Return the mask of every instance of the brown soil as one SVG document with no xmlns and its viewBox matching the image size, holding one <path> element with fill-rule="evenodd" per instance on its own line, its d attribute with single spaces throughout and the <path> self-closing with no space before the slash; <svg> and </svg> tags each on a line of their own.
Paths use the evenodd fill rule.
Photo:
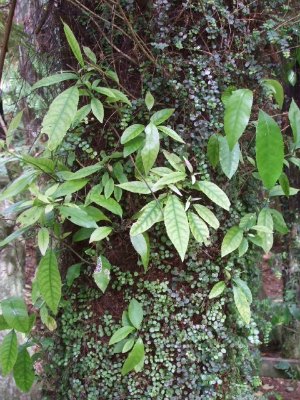
<svg viewBox="0 0 300 400">
<path fill-rule="evenodd" d="M 300 381 L 293 381 L 288 379 L 276 378 L 262 378 L 262 385 L 257 394 L 258 397 L 263 396 L 261 395 L 270 393 L 270 394 L 269 400 L 280 400 L 276 396 L 271 394 L 271 393 L 275 393 L 280 395 L 282 400 L 300 400 Z"/>
<path fill-rule="evenodd" d="M 277 278 L 275 274 L 272 270 L 272 259 L 265 255 L 262 265 L 262 267 L 263 289 L 266 297 L 271 298 L 282 299 L 283 295 L 283 283 L 282 278 L 278 277 Z"/>
</svg>

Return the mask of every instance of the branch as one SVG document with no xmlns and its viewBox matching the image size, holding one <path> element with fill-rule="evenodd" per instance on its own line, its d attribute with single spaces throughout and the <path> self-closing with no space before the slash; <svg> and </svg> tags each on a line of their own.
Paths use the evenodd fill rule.
<svg viewBox="0 0 300 400">
<path fill-rule="evenodd" d="M 1 83 L 3 72 L 5 58 L 8 47 L 8 44 L 12 26 L 14 14 L 16 6 L 17 0 L 12 0 L 11 3 L 7 20 L 6 25 L 3 42 L 1 54 L 0 59 L 0 83 Z"/>
</svg>

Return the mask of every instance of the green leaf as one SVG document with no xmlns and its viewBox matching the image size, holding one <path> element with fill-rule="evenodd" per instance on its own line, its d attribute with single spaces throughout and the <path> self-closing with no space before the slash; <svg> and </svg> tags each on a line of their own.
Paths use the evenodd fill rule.
<svg viewBox="0 0 300 400">
<path fill-rule="evenodd" d="M 263 226 L 267 227 L 270 231 L 271 233 L 262 232 L 258 232 L 258 235 L 261 239 L 261 245 L 266 254 L 267 253 L 271 250 L 271 249 L 273 245 L 273 219 L 269 208 L 265 207 L 260 212 L 258 216 L 257 224 Z"/>
<path fill-rule="evenodd" d="M 151 187 L 150 183 L 148 186 L 145 182 L 141 181 L 130 181 L 132 182 L 127 182 L 120 184 L 116 185 L 119 187 L 124 190 L 134 193 L 144 194 L 148 194 L 151 193 L 150 187 Z"/>
<path fill-rule="evenodd" d="M 105 238 L 112 232 L 112 228 L 110 227 L 100 227 L 96 229 L 95 229 L 90 238 L 89 243 L 103 240 Z"/>
<path fill-rule="evenodd" d="M 130 371 L 134 370 L 141 361 L 143 361 L 145 355 L 144 350 L 144 346 L 143 342 L 141 338 L 139 338 L 136 342 L 133 348 L 129 354 L 123 365 L 121 373 L 124 375 L 128 374 Z"/>
<path fill-rule="evenodd" d="M 282 172 L 284 157 L 284 150 L 282 134 L 279 127 L 272 117 L 260 110 L 256 133 L 256 159 L 258 171 L 265 187 L 270 190 L 279 178 Z"/>
<path fill-rule="evenodd" d="M 174 113 L 175 109 L 164 109 L 154 113 L 151 117 L 150 120 L 153 124 L 157 126 L 162 124 L 164 121 L 168 120 L 173 113 Z"/>
<path fill-rule="evenodd" d="M 97 63 L 97 59 L 95 54 L 89 47 L 85 46 L 83 46 L 83 50 L 85 54 L 89 59 L 91 61 L 95 64 Z"/>
<path fill-rule="evenodd" d="M 170 195 L 167 200 L 164 210 L 164 223 L 166 228 L 167 234 L 169 238 L 178 252 L 182 261 L 183 261 L 188 246 L 190 229 L 186 213 L 185 212 L 184 207 L 178 197 L 174 195 Z"/>
<path fill-rule="evenodd" d="M 172 167 L 176 170 L 180 172 L 185 172 L 185 165 L 181 159 L 176 154 L 167 152 L 166 150 L 163 150 L 163 153 L 165 157 Z"/>
<path fill-rule="evenodd" d="M 80 46 L 77 40 L 69 26 L 65 23 L 63 21 L 64 28 L 64 32 L 69 45 L 74 55 L 79 63 L 81 67 L 83 67 L 85 63 L 84 62 L 82 54 L 80 48 Z"/>
<path fill-rule="evenodd" d="M 283 172 L 280 177 L 279 180 L 280 185 L 283 191 L 286 196 L 289 196 L 290 190 L 290 186 L 289 181 L 287 175 Z"/>
<path fill-rule="evenodd" d="M 240 287 L 233 285 L 233 291 L 235 304 L 239 313 L 243 320 L 246 324 L 249 324 L 251 319 L 251 312 L 249 303 L 243 291 Z"/>
<path fill-rule="evenodd" d="M 153 108 L 155 101 L 153 96 L 150 91 L 147 91 L 145 98 L 145 104 L 149 112 Z"/>
<path fill-rule="evenodd" d="M 111 177 L 106 183 L 104 187 L 104 195 L 106 199 L 110 198 L 114 190 L 114 181 Z"/>
<path fill-rule="evenodd" d="M 293 137 L 296 149 L 300 147 L 300 112 L 299 108 L 293 99 L 290 106 L 288 115 L 293 134 Z"/>
<path fill-rule="evenodd" d="M 42 323 L 48 328 L 51 332 L 57 329 L 57 324 L 55 320 L 52 316 L 50 316 L 46 305 L 44 304 L 40 309 L 40 315 Z"/>
<path fill-rule="evenodd" d="M 158 126 L 158 130 L 162 132 L 170 137 L 174 140 L 180 143 L 185 143 L 183 139 L 172 129 L 166 126 Z"/>
<path fill-rule="evenodd" d="M 194 237 L 197 242 L 207 244 L 207 240 L 209 236 L 209 231 L 207 226 L 195 213 L 189 212 L 188 213 L 188 218 L 190 230 Z"/>
<path fill-rule="evenodd" d="M 129 319 L 128 313 L 127 311 L 123 311 L 122 316 L 122 325 L 125 326 L 132 326 L 132 324 L 130 320 Z"/>
<path fill-rule="evenodd" d="M 244 230 L 247 230 L 253 227 L 256 223 L 257 218 L 255 213 L 246 213 L 240 220 L 239 227 Z"/>
<path fill-rule="evenodd" d="M 23 299 L 18 297 L 11 297 L 1 301 L 2 314 L 5 320 L 10 327 L 18 331 L 23 333 L 27 333 L 29 328 L 29 318 L 26 306 Z"/>
<path fill-rule="evenodd" d="M 60 144 L 64 138 L 73 121 L 76 114 L 79 98 L 79 92 L 77 86 L 72 86 L 61 93 L 57 96 L 51 104 L 48 111 L 45 116 L 42 123 L 42 133 L 48 134 L 48 147 L 50 151 L 54 151 Z"/>
<path fill-rule="evenodd" d="M 91 110 L 91 106 L 92 105 L 88 104 L 78 109 L 72 122 L 72 128 L 74 128 L 76 127 L 87 117 Z"/>
<path fill-rule="evenodd" d="M 280 196 L 284 195 L 284 193 L 280 185 L 276 185 L 270 190 L 269 195 L 271 197 L 276 196 Z M 294 195 L 296 195 L 299 191 L 300 189 L 295 188 L 291 187 L 290 186 L 289 195 L 289 196 Z"/>
<path fill-rule="evenodd" d="M 132 324 L 136 329 L 140 329 L 143 318 L 143 310 L 141 305 L 136 299 L 132 299 L 129 304 L 128 311 L 128 316 Z"/>
<path fill-rule="evenodd" d="M 144 125 L 139 124 L 135 124 L 133 125 L 132 125 L 127 128 L 126 128 L 121 137 L 121 144 L 125 144 L 129 142 L 137 137 L 144 131 L 145 127 Z"/>
<path fill-rule="evenodd" d="M 78 78 L 77 74 L 70 72 L 64 72 L 52 75 L 51 75 L 47 77 L 43 78 L 35 83 L 32 87 L 32 91 L 42 87 L 45 87 L 53 85 L 67 80 L 71 80 L 78 79 Z"/>
<path fill-rule="evenodd" d="M 94 230 L 93 228 L 81 228 L 74 234 L 72 240 L 74 241 L 72 242 L 77 242 L 85 240 L 90 238 L 91 235 Z"/>
<path fill-rule="evenodd" d="M 238 277 L 234 277 L 236 278 L 233 278 L 233 282 L 241 289 L 246 297 L 249 304 L 251 304 L 253 299 L 251 291 L 248 286 L 247 283 Z"/>
<path fill-rule="evenodd" d="M 69 220 L 74 224 L 80 226 L 87 228 L 96 228 L 98 227 L 93 217 L 91 217 L 83 207 L 81 208 L 79 207 L 74 204 L 71 206 L 61 206 L 58 208 L 61 215 Z"/>
<path fill-rule="evenodd" d="M 39 157 L 39 158 L 32 157 L 26 154 L 22 155 L 23 162 L 24 160 L 25 162 L 25 163 L 35 167 L 40 173 L 40 170 L 46 173 L 51 174 L 54 172 L 56 166 L 53 160 L 46 158 Z"/>
<path fill-rule="evenodd" d="M 141 214 L 138 219 L 132 226 L 130 231 L 130 235 L 132 236 L 136 236 L 150 229 L 154 224 L 160 220 L 161 220 L 162 214 L 162 207 L 159 201 L 158 200 L 154 200 L 150 202 L 141 210 Z"/>
<path fill-rule="evenodd" d="M 26 227 L 32 225 L 36 223 L 44 212 L 44 207 L 39 207 L 35 206 L 31 208 L 22 212 L 18 217 L 16 220 L 16 222 L 20 224 L 22 227 Z"/>
<path fill-rule="evenodd" d="M 104 256 L 100 256 L 98 259 L 96 269 L 93 275 L 94 280 L 96 284 L 104 294 L 106 290 L 111 278 L 110 272 L 111 268 L 111 264 L 110 263 Z"/>
<path fill-rule="evenodd" d="M 0 195 L 0 201 L 13 197 L 25 190 L 32 181 L 37 177 L 37 173 L 36 172 L 31 170 L 32 171 L 26 171 L 20 176 L 11 183 Z"/>
<path fill-rule="evenodd" d="M 219 144 L 218 135 L 214 134 L 209 138 L 207 145 L 207 156 L 209 161 L 213 168 L 214 168 L 218 165 L 219 161 Z"/>
<path fill-rule="evenodd" d="M 177 183 L 178 182 L 182 181 L 186 178 L 186 174 L 183 172 L 175 171 L 177 172 L 172 172 L 162 177 L 153 185 L 152 190 L 155 191 L 162 189 L 165 186 Z"/>
<path fill-rule="evenodd" d="M 45 228 L 41 228 L 38 233 L 38 244 L 41 254 L 44 256 L 48 248 L 49 244 L 49 233 L 48 229 L 44 227 Z"/>
<path fill-rule="evenodd" d="M 227 139 L 224 137 L 219 136 L 219 157 L 222 170 L 226 176 L 227 176 L 230 180 L 237 170 L 239 164 L 240 154 L 240 150 L 239 145 L 237 142 L 234 146 L 232 150 L 230 150 Z"/>
<path fill-rule="evenodd" d="M 27 349 L 24 347 L 19 350 L 17 360 L 13 369 L 13 374 L 15 382 L 18 388 L 23 392 L 29 392 L 33 384 L 35 379 L 35 375 L 34 370 L 33 361 L 29 354 Z"/>
<path fill-rule="evenodd" d="M 287 79 L 289 83 L 293 86 L 295 86 L 297 82 L 297 76 L 296 72 L 292 69 L 290 69 L 287 74 Z"/>
<path fill-rule="evenodd" d="M 132 349 L 132 348 L 134 344 L 134 339 L 132 338 L 130 339 L 128 339 L 125 343 L 122 350 L 122 353 L 125 353 Z"/>
<path fill-rule="evenodd" d="M 276 101 L 280 108 L 281 109 L 282 109 L 284 98 L 284 91 L 282 86 L 277 80 L 269 79 L 265 79 L 267 80 L 263 80 L 263 84 L 266 88 L 270 90 L 274 97 Z"/>
<path fill-rule="evenodd" d="M 234 91 L 228 100 L 225 110 L 224 117 L 224 128 L 229 147 L 232 150 L 245 130 L 248 124 L 250 117 L 253 99 L 253 94 L 251 90 L 245 89 L 240 89 L 235 91 Z"/>
<path fill-rule="evenodd" d="M 72 181 L 78 180 L 86 177 L 91 175 L 100 170 L 104 167 L 101 163 L 97 163 L 97 164 L 86 167 L 84 167 L 77 171 L 76 172 L 62 171 L 57 174 L 58 176 L 67 181 Z M 82 180 L 81 182 L 88 182 L 83 180 Z M 72 186 L 74 183 L 76 186 L 76 183 L 72 182 Z M 75 190 L 80 190 L 81 186 L 80 188 Z"/>
<path fill-rule="evenodd" d="M 23 111 L 21 111 L 15 115 L 11 121 L 7 130 L 6 139 L 6 143 L 9 148 L 9 146 L 13 138 L 13 135 L 16 130 L 19 126 L 21 122 L 23 114 Z"/>
<path fill-rule="evenodd" d="M 5 376 L 11 372 L 16 362 L 18 353 L 18 347 L 17 338 L 16 334 L 14 330 L 12 330 L 5 336 L 1 344 L 0 349 L 0 363 L 3 376 Z"/>
<path fill-rule="evenodd" d="M 231 85 L 225 89 L 221 95 L 221 100 L 225 108 L 227 107 L 228 101 L 234 91 L 238 90 L 237 89 L 236 87 Z"/>
<path fill-rule="evenodd" d="M 113 93 L 114 94 L 114 98 L 110 100 L 114 101 L 112 102 L 119 101 L 120 101 L 131 106 L 131 103 L 125 94 L 120 91 L 116 89 L 110 88 L 110 89 Z"/>
<path fill-rule="evenodd" d="M 93 85 L 93 90 L 96 91 L 96 92 L 104 95 L 111 98 L 116 98 L 115 94 L 114 93 L 110 88 L 104 87 L 97 87 L 99 86 L 95 87 Z"/>
<path fill-rule="evenodd" d="M 131 326 L 125 326 L 120 328 L 114 333 L 109 342 L 109 345 L 112 345 L 118 342 L 119 342 L 125 338 L 131 333 L 136 330 L 135 327 Z"/>
<path fill-rule="evenodd" d="M 242 257 L 248 250 L 249 244 L 247 239 L 245 238 L 244 237 L 241 243 L 238 248 L 239 256 L 240 257 Z"/>
<path fill-rule="evenodd" d="M 274 229 L 278 232 L 282 234 L 287 234 L 289 231 L 282 214 L 278 211 L 274 209 L 269 209 L 273 219 Z"/>
<path fill-rule="evenodd" d="M 159 136 L 159 132 L 154 124 L 150 122 L 150 124 L 146 126 L 145 131 L 146 135 L 145 144 L 141 152 L 141 155 L 145 172 L 146 174 L 147 175 L 154 164 L 158 155 L 160 146 Z"/>
<path fill-rule="evenodd" d="M 91 196 L 91 201 L 106 209 L 114 214 L 119 216 L 122 217 L 122 209 L 120 205 L 115 200 L 111 198 L 107 199 L 102 195 L 96 194 L 98 193 L 93 193 Z"/>
<path fill-rule="evenodd" d="M 80 276 L 82 263 L 78 263 L 69 267 L 67 271 L 66 278 L 67 286 L 70 287 L 71 287 L 75 279 L 76 279 Z"/>
<path fill-rule="evenodd" d="M 150 249 L 149 238 L 148 234 L 144 232 L 144 233 L 134 236 L 130 236 L 130 239 L 132 244 L 134 248 L 140 256 L 141 258 L 142 263 L 146 272 L 147 269 L 149 264 L 150 254 Z"/>
<path fill-rule="evenodd" d="M 232 226 L 227 232 L 223 239 L 221 247 L 221 257 L 224 257 L 230 253 L 236 250 L 240 245 L 243 239 L 243 230 L 241 229 L 237 226 Z"/>
<path fill-rule="evenodd" d="M 208 208 L 202 205 L 196 204 L 194 204 L 194 207 L 199 216 L 208 224 L 213 228 L 216 229 L 218 229 L 220 224 L 218 220 L 212 211 Z"/>
<path fill-rule="evenodd" d="M 287 160 L 292 163 L 299 168 L 300 168 L 300 158 L 292 157 L 291 157 Z M 300 124 L 300 119 L 299 122 Z"/>
<path fill-rule="evenodd" d="M 55 254 L 52 250 L 48 250 L 45 256 L 42 257 L 39 264 L 37 272 L 37 280 L 39 289 L 42 297 L 51 311 L 55 314 L 57 313 L 58 307 L 61 297 L 61 288 L 62 284 L 57 261 Z"/>
<path fill-rule="evenodd" d="M 3 316 L 3 315 L 0 314 L 0 331 L 6 330 L 10 328 L 10 327 Z"/>
<path fill-rule="evenodd" d="M 225 289 L 226 287 L 225 283 L 224 281 L 220 281 L 216 283 L 211 290 L 208 297 L 211 299 L 215 298 L 221 295 Z"/>
<path fill-rule="evenodd" d="M 221 189 L 215 184 L 211 182 L 207 181 L 199 181 L 195 186 L 195 188 L 201 191 L 212 201 L 216 204 L 223 208 L 227 210 L 229 210 L 230 206 L 230 202 L 227 196 L 223 190 Z"/>
<path fill-rule="evenodd" d="M 94 115 L 98 120 L 101 123 L 103 123 L 104 115 L 104 109 L 103 105 L 101 101 L 95 98 L 92 98 L 91 103 L 91 108 Z"/>
</svg>

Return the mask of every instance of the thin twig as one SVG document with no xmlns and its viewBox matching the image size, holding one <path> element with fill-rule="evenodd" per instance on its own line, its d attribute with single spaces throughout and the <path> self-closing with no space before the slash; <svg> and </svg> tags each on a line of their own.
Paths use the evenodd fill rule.
<svg viewBox="0 0 300 400">
<path fill-rule="evenodd" d="M 5 58 L 8 47 L 8 44 L 11 31 L 12 27 L 13 19 L 16 6 L 17 0 L 12 0 L 10 7 L 7 21 L 4 36 L 1 54 L 0 59 L 0 83 L 1 83 L 3 72 Z"/>
</svg>

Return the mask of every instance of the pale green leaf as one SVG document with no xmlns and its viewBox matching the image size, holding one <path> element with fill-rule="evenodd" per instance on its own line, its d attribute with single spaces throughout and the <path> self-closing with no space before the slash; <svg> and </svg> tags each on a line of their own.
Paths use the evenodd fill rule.
<svg viewBox="0 0 300 400">
<path fill-rule="evenodd" d="M 60 206 L 59 209 L 60 214 L 65 218 L 66 218 L 72 222 L 73 224 L 87 228 L 96 228 L 98 227 L 93 217 L 91 217 L 83 207 L 76 206 L 74 203 L 72 206 Z"/>
<path fill-rule="evenodd" d="M 57 329 L 57 324 L 55 320 L 52 316 L 50 316 L 46 305 L 44 304 L 40 309 L 40 317 L 42 322 L 51 332 Z"/>
<path fill-rule="evenodd" d="M 195 188 L 201 191 L 213 202 L 223 208 L 227 210 L 229 210 L 230 206 L 230 202 L 227 196 L 223 190 L 221 189 L 215 184 L 211 182 L 207 181 L 199 181 L 195 186 Z"/>
<path fill-rule="evenodd" d="M 207 240 L 209 236 L 209 231 L 207 226 L 205 222 L 194 213 L 190 212 L 188 212 L 188 219 L 191 232 L 197 242 L 207 244 Z"/>
<path fill-rule="evenodd" d="M 214 214 L 209 208 L 202 205 L 196 204 L 194 204 L 194 207 L 199 216 L 208 224 L 215 229 L 218 229 L 220 224 L 218 220 Z"/>
<path fill-rule="evenodd" d="M 32 171 L 26 171 L 12 182 L 5 190 L 1 192 L 0 197 L 0 201 L 13 197 L 25 190 L 32 181 L 37 177 L 37 173 L 36 172 L 31 170 Z"/>
<path fill-rule="evenodd" d="M 130 239 L 132 244 L 134 248 L 140 256 L 141 258 L 142 263 L 146 272 L 147 269 L 149 264 L 150 254 L 150 247 L 148 234 L 145 232 L 135 236 L 130 236 Z"/>
<path fill-rule="evenodd" d="M 91 196 L 91 201 L 106 209 L 114 214 L 119 216 L 122 217 L 122 209 L 119 203 L 115 201 L 115 200 L 111 198 L 107 199 L 102 195 L 96 194 L 98 193 L 93 193 Z"/>
<path fill-rule="evenodd" d="M 185 165 L 181 159 L 176 154 L 167 152 L 166 150 L 163 150 L 163 153 L 167 160 L 174 169 L 180 172 L 185 172 Z"/>
<path fill-rule="evenodd" d="M 164 210 L 164 223 L 166 228 L 167 234 L 169 238 L 178 252 L 182 261 L 184 260 L 184 257 L 187 250 L 189 239 L 189 234 L 190 232 L 188 220 L 182 203 L 176 195 L 170 195 L 167 200 Z"/>
<path fill-rule="evenodd" d="M 150 202 L 141 210 L 141 214 L 138 219 L 132 226 L 130 232 L 130 236 L 135 236 L 140 234 L 148 230 L 157 222 L 162 219 L 162 207 L 159 201 L 158 200 L 154 200 Z"/>
<path fill-rule="evenodd" d="M 96 284 L 103 293 L 105 293 L 111 278 L 110 272 L 111 270 L 111 265 L 109 261 L 103 256 L 100 256 L 98 259 L 97 264 L 93 277 Z"/>
<path fill-rule="evenodd" d="M 147 175 L 154 164 L 157 158 L 159 152 L 160 144 L 159 138 L 159 134 L 158 130 L 154 124 L 150 122 L 150 124 L 146 126 L 145 131 L 146 135 L 145 144 L 141 152 L 141 155 L 145 172 L 146 174 Z"/>
<path fill-rule="evenodd" d="M 165 186 L 176 183 L 182 181 L 186 178 L 186 174 L 183 172 L 177 171 L 179 172 L 172 172 L 162 177 L 153 185 L 152 190 L 155 191 L 159 190 Z"/>
<path fill-rule="evenodd" d="M 95 229 L 90 238 L 89 243 L 103 240 L 105 238 L 112 232 L 112 228 L 110 227 L 100 227 L 96 229 Z"/>
<path fill-rule="evenodd" d="M 141 181 L 130 181 L 132 182 L 127 182 L 120 184 L 116 185 L 120 188 L 127 191 L 134 193 L 144 194 L 148 194 L 151 193 L 150 187 L 151 189 L 151 184 L 148 184 L 148 186 L 145 182 Z"/>
<path fill-rule="evenodd" d="M 282 172 L 284 157 L 284 148 L 282 135 L 279 127 L 272 117 L 260 110 L 256 133 L 256 159 L 258 171 L 264 185 L 267 189 L 271 189 L 279 178 Z"/>
<path fill-rule="evenodd" d="M 67 286 L 70 287 L 71 287 L 75 279 L 76 279 L 80 276 L 82 263 L 78 263 L 69 267 L 67 271 L 66 278 Z"/>
<path fill-rule="evenodd" d="M 289 118 L 290 124 L 292 129 L 294 142 L 296 149 L 300 147 L 300 112 L 299 108 L 293 98 L 289 109 Z"/>
<path fill-rule="evenodd" d="M 136 138 L 128 142 L 124 145 L 124 149 L 123 152 L 124 158 L 128 157 L 128 156 L 136 151 L 142 147 L 144 143 L 144 138 L 142 137 L 136 137 Z"/>
<path fill-rule="evenodd" d="M 271 92 L 280 108 L 282 108 L 284 99 L 284 91 L 282 85 L 276 80 L 270 79 L 266 79 L 264 80 L 263 81 L 263 85 Z"/>
<path fill-rule="evenodd" d="M 292 157 L 291 156 L 288 160 L 292 163 L 299 168 L 300 168 L 300 158 Z M 300 120 L 299 118 L 299 122 L 300 124 Z M 299 133 L 300 135 L 300 132 Z"/>
<path fill-rule="evenodd" d="M 280 185 L 276 185 L 270 190 L 269 195 L 270 197 L 277 196 L 283 196 L 284 194 L 284 193 Z M 291 187 L 289 189 L 289 196 L 296 195 L 299 191 L 300 189 L 295 188 Z"/>
<path fill-rule="evenodd" d="M 239 227 L 244 230 L 247 230 L 253 227 L 256 223 L 257 218 L 255 213 L 246 213 L 240 220 Z"/>
<path fill-rule="evenodd" d="M 116 98 L 116 97 L 113 91 L 112 90 L 112 89 L 105 87 L 93 87 L 93 90 L 96 91 L 96 92 L 104 95 L 111 98 Z"/>
<path fill-rule="evenodd" d="M 128 374 L 128 373 L 136 368 L 138 364 L 139 364 L 143 361 L 145 353 L 144 350 L 144 346 L 143 342 L 141 338 L 139 338 L 136 342 L 133 348 L 129 354 L 123 365 L 121 373 L 124 375 Z"/>
<path fill-rule="evenodd" d="M 36 82 L 32 87 L 32 91 L 42 87 L 45 87 L 53 85 L 67 80 L 71 80 L 78 79 L 78 78 L 77 74 L 70 72 L 61 72 L 63 73 L 59 73 L 45 77 Z"/>
<path fill-rule="evenodd" d="M 49 240 L 50 238 L 48 229 L 44 227 L 45 228 L 41 228 L 38 233 L 38 244 L 41 254 L 44 256 L 48 248 L 49 244 Z"/>
<path fill-rule="evenodd" d="M 112 345 L 118 342 L 119 342 L 125 338 L 131 333 L 136 330 L 136 328 L 132 326 L 125 326 L 120 328 L 114 333 L 109 342 L 109 345 Z"/>
<path fill-rule="evenodd" d="M 35 374 L 34 370 L 33 361 L 28 352 L 27 348 L 24 347 L 19 350 L 17 360 L 14 366 L 13 370 L 13 374 L 15 382 L 18 388 L 23 392 L 29 392 L 34 382 L 35 378 Z"/>
<path fill-rule="evenodd" d="M 56 97 L 50 106 L 48 111 L 45 116 L 42 123 L 42 133 L 48 134 L 48 147 L 50 151 L 55 150 L 60 144 L 64 138 L 73 121 L 76 114 L 79 98 L 79 92 L 77 86 L 72 86 L 64 91 Z"/>
<path fill-rule="evenodd" d="M 144 130 L 145 128 L 145 126 L 140 124 L 135 124 L 133 125 L 132 125 L 127 128 L 126 128 L 121 137 L 121 144 L 125 144 L 129 142 L 140 135 Z"/>
<path fill-rule="evenodd" d="M 95 64 L 97 63 L 97 59 L 95 54 L 89 47 L 85 46 L 83 46 L 83 50 L 85 54 L 89 59 L 91 61 Z"/>
<path fill-rule="evenodd" d="M 150 91 L 147 91 L 145 98 L 145 104 L 149 112 L 153 108 L 155 101 L 153 96 Z"/>
<path fill-rule="evenodd" d="M 246 324 L 250 323 L 251 316 L 251 312 L 249 303 L 243 291 L 240 287 L 233 285 L 233 291 L 235 304 L 240 315 L 243 320 Z"/>
<path fill-rule="evenodd" d="M 240 257 L 242 257 L 248 250 L 249 244 L 247 239 L 245 238 L 244 237 L 238 248 L 239 256 Z"/>
<path fill-rule="evenodd" d="M 131 106 L 131 103 L 125 94 L 120 91 L 116 89 L 110 88 L 110 89 L 113 93 L 114 94 L 114 98 L 109 100 L 113 102 L 117 101 L 120 101 Z"/>
<path fill-rule="evenodd" d="M 269 233 L 263 232 L 258 232 L 258 235 L 261 239 L 261 245 L 266 254 L 267 253 L 271 250 L 271 249 L 273 245 L 273 220 L 272 215 L 269 208 L 265 207 L 260 212 L 258 216 L 257 224 L 263 226 L 264 226 L 270 230 L 270 232 Z"/>
<path fill-rule="evenodd" d="M 278 232 L 282 234 L 286 234 L 290 231 L 289 230 L 283 217 L 282 213 L 274 209 L 269 209 L 273 219 L 274 229 Z"/>
<path fill-rule="evenodd" d="M 183 139 L 172 129 L 166 126 L 158 126 L 158 130 L 162 132 L 170 137 L 174 140 L 180 143 L 185 143 Z"/>
<path fill-rule="evenodd" d="M 70 27 L 67 24 L 63 22 L 64 28 L 64 32 L 69 45 L 73 53 L 82 68 L 84 66 L 84 62 L 82 54 L 80 48 L 80 46 Z"/>
<path fill-rule="evenodd" d="M 92 105 L 89 104 L 85 105 L 79 109 L 78 109 L 72 122 L 72 128 L 74 128 L 76 127 L 87 117 L 91 110 L 91 106 Z"/>
<path fill-rule="evenodd" d="M 37 280 L 40 293 L 42 297 L 51 311 L 55 314 L 57 313 L 58 307 L 61 297 L 61 288 L 62 284 L 57 261 L 55 254 L 52 250 L 48 250 L 45 256 L 42 257 L 39 264 L 37 272 Z"/>
<path fill-rule="evenodd" d="M 23 299 L 18 297 L 11 297 L 1 301 L 2 314 L 4 318 L 10 327 L 18 331 L 18 332 L 27 333 L 29 328 L 29 318 L 26 306 Z"/>
<path fill-rule="evenodd" d="M 104 187 L 104 195 L 106 199 L 110 198 L 114 190 L 114 181 L 111 177 L 106 183 Z"/>
<path fill-rule="evenodd" d="M 243 239 L 243 230 L 241 229 L 237 226 L 233 226 L 228 230 L 223 239 L 221 247 L 221 256 L 224 257 L 230 253 L 236 250 L 240 245 Z"/>
<path fill-rule="evenodd" d="M 18 347 L 17 338 L 16 334 L 14 330 L 12 330 L 4 337 L 0 347 L 0 362 L 2 375 L 5 376 L 11 372 L 16 362 L 18 353 Z"/>
<path fill-rule="evenodd" d="M 220 281 L 216 283 L 211 290 L 208 297 L 211 299 L 215 298 L 221 295 L 225 289 L 226 287 L 225 283 L 224 281 Z"/>
<path fill-rule="evenodd" d="M 240 89 L 233 92 L 228 101 L 226 105 L 224 116 L 224 128 L 229 147 L 232 150 L 245 130 L 248 124 L 250 117 L 253 99 L 253 94 L 251 90 L 245 89 Z"/>
<path fill-rule="evenodd" d="M 239 145 L 237 142 L 234 146 L 232 150 L 230 150 L 227 139 L 224 137 L 219 136 L 219 158 L 222 170 L 226 176 L 227 176 L 230 180 L 237 170 L 239 164 L 240 154 L 240 150 Z"/>
<path fill-rule="evenodd" d="M 175 109 L 165 109 L 158 111 L 151 116 L 150 120 L 153 124 L 157 126 L 162 124 L 162 123 L 170 118 L 173 113 L 174 113 Z"/>
<path fill-rule="evenodd" d="M 58 176 L 67 181 L 73 181 L 78 180 L 84 178 L 93 174 L 103 168 L 103 166 L 101 163 L 97 163 L 97 164 L 85 167 L 82 168 L 75 172 L 66 171 L 62 171 L 57 174 Z M 77 183 L 73 182 L 72 183 L 71 185 L 77 185 L 75 184 Z M 83 180 L 82 180 L 82 182 L 88 182 Z M 80 186 L 80 188 L 75 190 L 80 190 L 81 188 Z"/>
<path fill-rule="evenodd" d="M 126 340 L 126 341 L 122 349 L 122 353 L 125 353 L 131 350 L 134 344 L 134 339 L 133 338 Z"/>
<path fill-rule="evenodd" d="M 35 206 L 31 208 L 24 211 L 20 214 L 16 220 L 16 222 L 20 224 L 23 228 L 34 224 L 37 222 L 43 213 L 44 212 L 44 208 L 42 207 Z"/>
<path fill-rule="evenodd" d="M 99 99 L 93 98 L 92 97 L 91 104 L 91 108 L 94 115 L 98 120 L 101 123 L 103 123 L 104 115 L 104 108 L 102 103 Z"/>
<path fill-rule="evenodd" d="M 233 282 L 241 289 L 246 297 L 249 304 L 251 304 L 253 299 L 251 291 L 248 286 L 246 282 L 238 277 L 234 277 L 236 278 L 233 278 Z"/>
<path fill-rule="evenodd" d="M 136 299 L 132 299 L 129 304 L 128 311 L 128 316 L 132 324 L 136 329 L 140 329 L 143 318 L 143 310 L 141 305 Z"/>
</svg>

